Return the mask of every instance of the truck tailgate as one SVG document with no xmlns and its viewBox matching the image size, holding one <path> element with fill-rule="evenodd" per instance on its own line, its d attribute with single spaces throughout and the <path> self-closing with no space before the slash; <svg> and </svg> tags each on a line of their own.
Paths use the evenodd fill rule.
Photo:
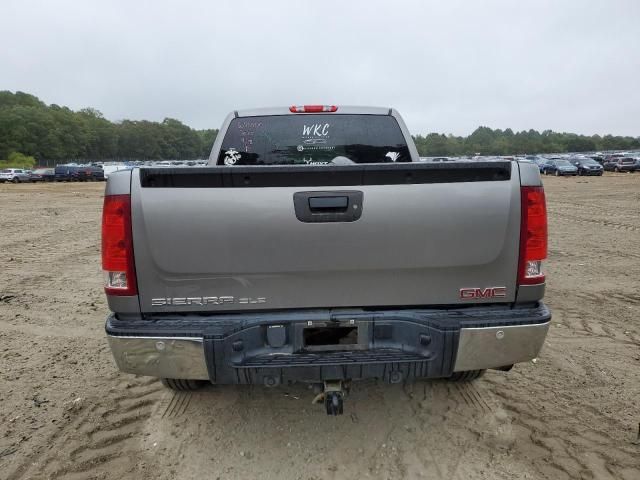
<svg viewBox="0 0 640 480">
<path fill-rule="evenodd" d="M 131 187 L 134 249 L 140 303 L 142 312 L 201 312 L 359 306 L 405 306 L 470 303 L 460 289 L 504 287 L 499 297 L 473 298 L 472 302 L 511 302 L 515 300 L 520 226 L 520 182 L 517 164 L 508 162 L 475 163 L 471 162 L 445 165 L 412 163 L 383 165 L 264 167 L 219 167 L 133 170 Z"/>
</svg>

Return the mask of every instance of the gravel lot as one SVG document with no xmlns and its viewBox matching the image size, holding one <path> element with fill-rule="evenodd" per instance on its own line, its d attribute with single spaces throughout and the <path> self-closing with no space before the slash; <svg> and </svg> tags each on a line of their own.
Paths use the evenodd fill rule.
<svg viewBox="0 0 640 480">
<path fill-rule="evenodd" d="M 0 185 L 0 479 L 94 479 L 246 478 L 305 479 L 354 478 L 640 479 L 640 443 L 637 439 L 640 415 L 640 179 L 638 174 L 607 174 L 601 178 L 544 178 L 550 212 L 550 251 L 547 298 L 554 315 L 548 340 L 539 359 L 506 372 L 491 372 L 473 385 L 454 385 L 439 381 L 402 385 L 382 385 L 372 382 L 355 386 L 342 417 L 328 418 L 320 407 L 310 405 L 312 394 L 302 386 L 277 389 L 222 387 L 189 394 L 166 391 L 157 380 L 117 373 L 104 337 L 103 324 L 107 309 L 101 289 L 99 234 L 103 184 Z"/>
</svg>

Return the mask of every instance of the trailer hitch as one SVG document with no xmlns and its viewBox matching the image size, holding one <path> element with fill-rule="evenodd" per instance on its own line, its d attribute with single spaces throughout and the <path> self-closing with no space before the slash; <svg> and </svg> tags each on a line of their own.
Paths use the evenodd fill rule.
<svg viewBox="0 0 640 480">
<path fill-rule="evenodd" d="M 343 414 L 343 401 L 348 391 L 348 387 L 342 380 L 336 380 L 334 381 L 325 381 L 323 387 L 323 391 L 315 397 L 313 403 L 319 403 L 323 400 L 327 415 L 337 416 Z"/>
</svg>

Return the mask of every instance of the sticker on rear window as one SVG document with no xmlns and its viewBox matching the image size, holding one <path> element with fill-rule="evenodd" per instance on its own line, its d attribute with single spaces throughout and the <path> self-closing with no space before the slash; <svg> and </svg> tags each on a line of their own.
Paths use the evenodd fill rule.
<svg viewBox="0 0 640 480">
<path fill-rule="evenodd" d="M 324 138 L 308 138 L 303 141 L 304 144 L 311 145 L 322 144 L 326 144 L 327 140 Z"/>
<path fill-rule="evenodd" d="M 330 123 L 320 124 L 316 123 L 316 124 L 309 125 L 303 124 L 303 137 L 327 137 L 329 134 Z"/>
<path fill-rule="evenodd" d="M 225 150 L 224 164 L 229 166 L 234 165 L 240 160 L 241 156 L 240 152 L 239 152 L 234 148 L 229 148 L 226 152 Z"/>
<path fill-rule="evenodd" d="M 303 156 L 303 162 L 308 165 L 326 165 L 330 163 L 327 161 L 320 161 L 314 160 L 312 156 Z"/>
<path fill-rule="evenodd" d="M 400 156 L 401 154 L 398 152 L 387 152 L 385 156 L 385 157 L 389 158 L 392 162 L 396 162 Z"/>
</svg>

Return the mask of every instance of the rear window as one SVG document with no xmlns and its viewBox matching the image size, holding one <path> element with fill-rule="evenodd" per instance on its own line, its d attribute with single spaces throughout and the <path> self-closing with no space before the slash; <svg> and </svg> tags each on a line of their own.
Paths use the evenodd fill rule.
<svg viewBox="0 0 640 480">
<path fill-rule="evenodd" d="M 223 140 L 217 165 L 317 165 L 347 163 L 351 162 L 360 163 L 410 162 L 411 158 L 407 144 L 396 120 L 392 116 L 370 115 L 325 115 L 300 114 L 277 116 L 247 117 L 233 119 Z"/>
</svg>

